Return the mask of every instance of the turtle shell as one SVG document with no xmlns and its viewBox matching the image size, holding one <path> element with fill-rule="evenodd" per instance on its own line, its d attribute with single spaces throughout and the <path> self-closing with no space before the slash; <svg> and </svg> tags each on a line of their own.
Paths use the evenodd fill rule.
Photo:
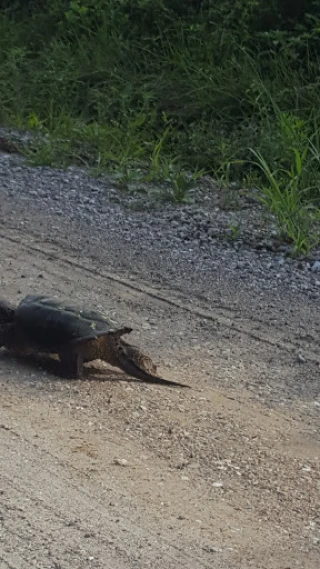
<svg viewBox="0 0 320 569">
<path fill-rule="evenodd" d="M 115 332 L 119 327 L 114 321 L 97 312 L 93 311 L 85 310 L 71 304 L 51 299 L 43 295 L 27 295 L 20 303 L 16 311 L 15 318 L 16 324 L 18 328 L 28 341 L 40 350 L 47 351 L 58 352 L 60 348 L 65 346 L 77 339 L 93 339 L 104 334 Z"/>
</svg>

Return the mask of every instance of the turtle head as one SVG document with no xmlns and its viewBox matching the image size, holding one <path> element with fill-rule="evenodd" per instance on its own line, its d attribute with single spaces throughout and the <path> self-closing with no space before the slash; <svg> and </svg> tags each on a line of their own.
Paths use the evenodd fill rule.
<svg viewBox="0 0 320 569">
<path fill-rule="evenodd" d="M 189 386 L 159 377 L 157 373 L 157 367 L 149 357 L 144 354 L 135 346 L 134 347 L 121 339 L 117 342 L 117 347 L 115 352 L 117 361 L 117 363 L 112 364 L 115 365 L 124 371 L 129 375 L 148 383 L 152 383 L 162 385 L 169 385 L 177 387 L 189 387 Z"/>
<path fill-rule="evenodd" d="M 122 355 L 128 359 L 131 362 L 140 369 L 152 375 L 157 375 L 157 367 L 151 359 L 151 358 L 146 355 L 139 349 L 135 346 L 129 344 L 121 339 L 121 347 Z"/>
<path fill-rule="evenodd" d="M 131 376 L 148 383 L 186 387 L 186 385 L 164 379 L 158 376 L 156 366 L 150 358 L 144 354 L 135 346 L 129 344 L 122 339 L 122 335 L 130 333 L 131 328 L 123 328 L 112 333 L 104 334 L 88 342 L 88 350 L 85 356 L 86 361 L 97 359 L 103 360 L 111 365 L 120 369 Z"/>
<path fill-rule="evenodd" d="M 138 348 L 125 342 L 121 337 L 123 334 L 118 332 L 96 339 L 95 345 L 99 347 L 99 358 L 135 377 L 141 379 L 141 374 L 147 374 L 152 376 L 157 374 L 157 368 L 153 361 Z"/>
</svg>

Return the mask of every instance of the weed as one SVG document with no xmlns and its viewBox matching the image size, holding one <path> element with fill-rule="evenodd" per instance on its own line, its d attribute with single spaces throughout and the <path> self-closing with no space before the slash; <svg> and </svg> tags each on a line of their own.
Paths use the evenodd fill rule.
<svg viewBox="0 0 320 569">
<path fill-rule="evenodd" d="M 233 241 L 237 239 L 239 235 L 241 227 L 241 221 L 236 222 L 238 223 L 233 223 L 229 224 L 228 229 L 226 236 L 229 240 Z"/>
<path fill-rule="evenodd" d="M 280 233 L 293 242 L 293 253 L 308 253 L 313 246 L 318 243 L 318 236 L 312 233 L 312 223 L 318 219 L 318 211 L 311 208 L 310 204 L 304 200 L 304 194 L 309 192 L 311 188 L 301 188 L 301 181 L 304 171 L 303 166 L 310 148 L 306 145 L 301 154 L 296 148 L 292 148 L 291 164 L 289 169 L 282 168 L 272 172 L 266 161 L 260 153 L 254 150 L 251 150 L 256 159 L 255 165 L 259 167 L 263 173 L 268 184 L 260 186 L 260 201 L 269 208 L 272 213 L 276 216 Z"/>
<path fill-rule="evenodd" d="M 196 171 L 191 175 L 186 172 L 179 169 L 171 168 L 169 175 L 169 177 L 164 181 L 168 182 L 168 188 L 166 191 L 165 195 L 167 199 L 176 203 L 191 203 L 192 201 L 189 195 L 190 190 L 196 186 L 196 182 L 204 173 L 204 171 Z"/>
</svg>

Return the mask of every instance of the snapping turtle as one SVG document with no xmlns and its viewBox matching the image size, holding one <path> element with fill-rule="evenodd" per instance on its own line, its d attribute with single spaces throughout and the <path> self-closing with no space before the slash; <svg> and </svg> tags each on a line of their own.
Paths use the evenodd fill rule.
<svg viewBox="0 0 320 569">
<path fill-rule="evenodd" d="M 150 358 L 142 353 L 138 348 L 123 341 L 122 336 L 130 333 L 132 329 L 128 327 L 118 327 L 114 321 L 95 311 L 83 310 L 67 303 L 51 299 L 43 295 L 27 295 L 16 308 L 5 301 L 0 301 L 0 347 L 5 347 L 20 353 L 41 352 L 53 354 L 58 354 L 61 364 L 61 371 L 63 376 L 69 378 L 78 378 L 82 376 L 84 363 L 99 359 L 119 368 L 131 376 L 150 383 L 188 387 L 178 383 L 158 377 L 156 367 Z"/>
</svg>

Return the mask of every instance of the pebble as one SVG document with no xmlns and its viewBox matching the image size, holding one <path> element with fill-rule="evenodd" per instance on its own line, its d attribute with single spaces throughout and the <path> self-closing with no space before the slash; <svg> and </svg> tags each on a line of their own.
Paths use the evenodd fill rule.
<svg viewBox="0 0 320 569">
<path fill-rule="evenodd" d="M 320 272 L 320 261 L 316 260 L 318 261 L 315 261 L 311 267 L 311 271 L 314 272 Z"/>
<path fill-rule="evenodd" d="M 211 553 L 220 553 L 224 550 L 222 548 L 210 546 L 203 546 L 203 550 L 204 550 Z"/>
<path fill-rule="evenodd" d="M 114 460 L 114 464 L 119 466 L 126 467 L 130 464 L 129 463 L 126 459 L 117 458 Z"/>
</svg>

